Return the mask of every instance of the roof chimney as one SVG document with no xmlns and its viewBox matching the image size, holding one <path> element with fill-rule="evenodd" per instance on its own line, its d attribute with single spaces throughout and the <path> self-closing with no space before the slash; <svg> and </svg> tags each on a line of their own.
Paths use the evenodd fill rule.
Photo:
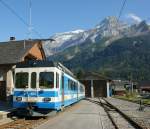
<svg viewBox="0 0 150 129">
<path fill-rule="evenodd" d="M 10 41 L 15 41 L 15 37 L 10 37 Z"/>
</svg>

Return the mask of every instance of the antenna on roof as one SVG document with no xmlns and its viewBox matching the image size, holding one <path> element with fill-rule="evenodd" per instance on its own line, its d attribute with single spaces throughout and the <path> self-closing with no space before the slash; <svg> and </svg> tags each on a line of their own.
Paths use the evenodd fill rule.
<svg viewBox="0 0 150 129">
<path fill-rule="evenodd" d="M 31 39 L 32 31 L 32 2 L 33 1 L 29 0 L 29 24 L 28 28 L 29 34 L 29 39 Z"/>
</svg>

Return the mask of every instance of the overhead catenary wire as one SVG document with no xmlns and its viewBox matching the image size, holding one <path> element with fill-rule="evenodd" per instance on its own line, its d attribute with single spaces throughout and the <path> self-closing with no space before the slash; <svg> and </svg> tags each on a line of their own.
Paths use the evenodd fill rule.
<svg viewBox="0 0 150 129">
<path fill-rule="evenodd" d="M 28 27 L 30 31 L 29 32 L 29 36 L 32 30 L 38 37 L 42 38 L 43 37 L 38 31 L 33 28 L 31 28 L 31 8 L 30 11 L 30 18 L 29 25 L 18 13 L 5 2 L 2 0 L 0 0 L 1 3 L 9 10 L 19 19 L 22 23 Z M 119 13 L 119 14 L 117 18 L 117 22 L 119 23 L 120 18 L 122 14 L 127 1 L 128 0 L 124 0 L 120 10 Z M 30 2 L 30 7 L 31 5 L 31 0 Z"/>
<path fill-rule="evenodd" d="M 121 16 L 125 7 L 127 0 L 123 0 L 123 3 L 120 9 L 119 14 L 117 20 L 119 22 Z"/>
<path fill-rule="evenodd" d="M 29 22 L 29 24 L 12 8 L 5 2 L 3 0 L 0 0 L 0 1 L 12 14 L 14 14 L 25 26 L 29 27 L 31 29 L 30 27 L 31 27 Z M 32 30 L 38 37 L 43 38 L 43 36 L 36 30 L 33 27 Z M 30 27 L 29 26 L 30 26 Z"/>
<path fill-rule="evenodd" d="M 29 28 L 28 26 L 29 34 L 29 39 L 31 39 L 32 29 L 32 9 L 31 11 L 32 7 L 32 2 L 33 1 L 29 0 Z"/>
</svg>

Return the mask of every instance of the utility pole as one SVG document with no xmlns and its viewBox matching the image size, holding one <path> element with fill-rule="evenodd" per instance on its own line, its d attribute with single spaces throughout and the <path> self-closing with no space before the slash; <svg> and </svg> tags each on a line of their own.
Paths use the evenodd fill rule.
<svg viewBox="0 0 150 129">
<path fill-rule="evenodd" d="M 130 79 L 131 91 L 132 94 L 133 92 L 133 79 L 132 74 L 131 72 Z"/>
<path fill-rule="evenodd" d="M 131 88 L 133 94 L 133 81 L 131 81 L 131 86 L 132 90 Z"/>
</svg>

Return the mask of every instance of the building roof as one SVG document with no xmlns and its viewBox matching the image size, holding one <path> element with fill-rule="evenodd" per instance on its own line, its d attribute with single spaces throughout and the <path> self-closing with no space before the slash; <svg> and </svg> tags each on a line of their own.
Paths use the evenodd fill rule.
<svg viewBox="0 0 150 129">
<path fill-rule="evenodd" d="M 100 80 L 111 81 L 111 79 L 105 76 L 95 72 L 86 72 L 81 78 L 80 80 Z"/>
<path fill-rule="evenodd" d="M 22 61 L 22 59 L 26 54 L 34 45 L 38 43 L 41 44 L 41 40 L 21 40 L 19 41 L 15 41 L 1 42 L 0 45 L 0 64 L 14 64 Z"/>
</svg>

